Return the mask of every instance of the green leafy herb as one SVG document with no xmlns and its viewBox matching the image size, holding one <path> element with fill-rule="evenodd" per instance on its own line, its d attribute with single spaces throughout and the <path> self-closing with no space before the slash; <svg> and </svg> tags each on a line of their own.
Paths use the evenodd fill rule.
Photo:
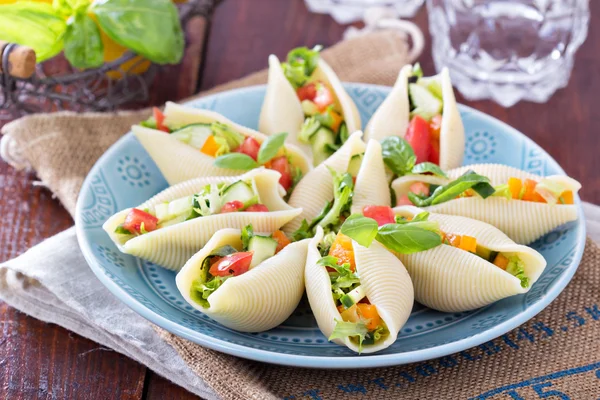
<svg viewBox="0 0 600 400">
<path fill-rule="evenodd" d="M 220 138 L 225 140 L 230 149 L 235 149 L 239 147 L 243 142 L 245 140 L 245 136 L 234 130 L 226 124 L 218 122 L 214 122 L 210 124 L 210 128 L 216 140 Z"/>
<path fill-rule="evenodd" d="M 287 62 L 283 63 L 282 66 L 284 74 L 290 83 L 295 88 L 303 86 L 308 80 L 316 68 L 318 63 L 321 46 L 315 46 L 312 50 L 304 47 L 295 48 L 288 53 Z"/>
<path fill-rule="evenodd" d="M 521 259 L 517 256 L 509 256 L 509 262 L 505 270 L 512 275 L 520 279 L 522 288 L 526 288 L 530 286 L 529 278 L 525 276 L 524 264 Z"/>
<path fill-rule="evenodd" d="M 352 176 L 348 173 L 339 173 L 331 168 L 329 172 L 333 175 L 334 201 L 332 207 L 322 219 L 317 224 L 325 229 L 330 225 L 334 226 L 338 224 L 342 215 L 347 211 L 349 211 L 351 205 L 354 187 Z"/>
<path fill-rule="evenodd" d="M 125 228 L 121 225 L 120 225 L 115 229 L 115 233 L 119 234 L 128 235 L 132 235 L 132 232 Z"/>
<path fill-rule="evenodd" d="M 154 116 L 152 116 L 145 120 L 140 122 L 140 125 L 147 128 L 153 129 L 157 129 L 157 125 Z"/>
<path fill-rule="evenodd" d="M 267 138 L 261 145 L 258 154 L 257 158 L 257 162 L 261 165 L 269 161 L 274 158 L 282 147 L 284 146 L 288 133 L 285 132 L 269 136 Z"/>
<path fill-rule="evenodd" d="M 355 337 L 358 342 L 358 349 L 361 353 L 363 346 L 363 342 L 368 332 L 367 325 L 363 322 L 346 322 L 342 320 L 335 320 L 336 324 L 332 333 L 328 339 L 330 341 L 337 338 L 344 339 L 348 337 Z"/>
<path fill-rule="evenodd" d="M 342 145 L 348 140 L 350 134 L 348 130 L 347 126 L 345 122 L 344 122 L 340 125 L 338 137 Z"/>
<path fill-rule="evenodd" d="M 242 229 L 241 234 L 241 238 L 244 251 L 246 251 L 248 248 L 250 240 L 254 235 L 252 224 L 249 224 Z"/>
<path fill-rule="evenodd" d="M 255 168 L 259 167 L 259 165 L 254 159 L 247 155 L 242 153 L 229 153 L 220 156 L 215 159 L 214 165 L 218 167 L 223 168 L 242 170 L 251 170 Z"/>
<path fill-rule="evenodd" d="M 209 308 L 210 306 L 208 301 L 208 297 L 222 285 L 230 276 L 225 276 L 223 277 L 212 277 L 211 281 L 204 282 L 199 279 L 193 280 L 190 290 L 190 298 L 204 308 Z"/>
<path fill-rule="evenodd" d="M 448 178 L 445 172 L 437 165 L 430 162 L 424 162 L 418 164 L 413 167 L 411 172 L 414 174 L 425 174 L 430 173 L 436 176 Z"/>
<path fill-rule="evenodd" d="M 439 204 L 454 199 L 469 189 L 472 189 L 484 199 L 494 194 L 495 190 L 491 185 L 488 178 L 469 170 L 459 178 L 443 186 L 439 186 L 429 197 L 420 196 L 413 193 L 408 193 L 409 200 L 419 207 L 424 207 Z"/>
<path fill-rule="evenodd" d="M 396 136 L 392 136 L 383 139 L 381 143 L 382 149 L 382 155 L 385 163 L 395 175 L 400 176 L 410 173 L 415 165 L 416 157 L 412 148 L 408 142 L 402 138 Z"/>
<path fill-rule="evenodd" d="M 438 231 L 430 230 L 437 224 L 428 221 L 426 222 L 420 222 L 413 224 L 387 224 L 379 228 L 379 231 L 376 238 L 382 245 L 395 252 L 403 254 L 410 254 L 427 250 L 435 247 L 441 244 L 441 237 L 439 233 L 439 226 L 437 227 Z M 428 224 L 426 227 L 424 224 Z"/>
<path fill-rule="evenodd" d="M 345 221 L 341 228 L 341 233 L 350 237 L 362 246 L 369 247 L 377 235 L 378 233 L 378 224 L 374 219 L 365 217 L 359 214 L 353 214 Z"/>
<path fill-rule="evenodd" d="M 314 234 L 308 223 L 306 219 L 305 218 L 302 222 L 300 227 L 295 231 L 291 234 L 291 238 L 293 241 L 297 241 L 308 238 L 310 238 L 315 235 Z"/>
<path fill-rule="evenodd" d="M 67 24 L 67 28 L 64 37 L 64 52 L 66 57 L 73 66 L 79 68 L 92 68 L 102 65 L 104 61 L 103 46 L 100 35 L 100 31 L 94 21 L 86 14 L 79 13 L 69 18 Z"/>
<path fill-rule="evenodd" d="M 306 118 L 302 126 L 298 135 L 298 140 L 303 143 L 309 144 L 312 136 L 321 128 L 321 124 L 316 117 L 312 116 L 313 117 Z"/>
<path fill-rule="evenodd" d="M 505 185 L 500 185 L 494 188 L 495 190 L 493 196 L 498 197 L 504 197 L 508 200 L 512 200 L 512 194 L 511 192 L 508 184 L 503 184 Z"/>
<path fill-rule="evenodd" d="M 64 44 L 63 39 L 67 26 L 65 20 L 53 9 L 51 5 L 37 2 L 16 2 L 18 3 L 4 5 L 0 6 L 0 39 L 9 42 L 30 47 L 35 51 L 37 62 L 39 62 L 49 59 L 62 51 Z"/>
<path fill-rule="evenodd" d="M 177 9 L 170 0 L 95 0 L 89 10 L 95 15 L 102 30 L 114 41 L 142 56 L 154 62 L 161 64 L 174 64 L 179 63 L 183 55 L 184 45 L 184 38 Z"/>
</svg>

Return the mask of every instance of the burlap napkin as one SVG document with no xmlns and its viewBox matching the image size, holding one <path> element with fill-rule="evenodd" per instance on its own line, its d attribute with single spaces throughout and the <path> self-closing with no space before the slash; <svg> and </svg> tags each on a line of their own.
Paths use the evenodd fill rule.
<svg viewBox="0 0 600 400">
<path fill-rule="evenodd" d="M 461 353 L 435 360 L 404 366 L 378 369 L 325 371 L 273 366 L 240 359 L 208 350 L 157 328 L 162 338 L 173 346 L 188 366 L 224 399 L 331 399 L 364 398 L 368 399 L 491 398 L 535 398 L 580 399 L 597 398 L 600 393 L 600 311 L 598 307 L 600 296 L 600 250 L 593 242 L 588 241 L 583 261 L 574 279 L 561 296 L 536 318 L 519 328 L 495 340 Z M 9 124 L 2 130 L 8 139 L 3 140 L 3 156 L 16 166 L 35 168 L 40 178 L 59 198 L 69 211 L 73 212 L 79 188 L 84 177 L 95 161 L 131 124 L 147 116 L 147 111 L 115 114 L 88 114 L 76 115 L 68 113 L 32 116 Z M 341 43 L 325 52 L 324 56 L 338 72 L 342 80 L 392 84 L 400 67 L 408 61 L 406 43 L 390 32 L 373 34 Z M 265 71 L 214 89 L 220 90 L 265 82 Z M 589 207 L 590 213 L 596 213 L 594 221 L 600 221 L 600 211 Z"/>
</svg>

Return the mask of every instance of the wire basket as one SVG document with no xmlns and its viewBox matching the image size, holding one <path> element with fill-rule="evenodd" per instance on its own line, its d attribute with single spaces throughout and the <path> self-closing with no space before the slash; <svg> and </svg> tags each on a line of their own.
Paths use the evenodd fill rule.
<svg viewBox="0 0 600 400">
<path fill-rule="evenodd" d="M 130 51 L 123 54 L 120 58 L 93 69 L 80 70 L 70 66 L 66 60 L 62 62 L 58 57 L 36 65 L 34 74 L 27 78 L 21 78 L 9 75 L 11 54 L 20 47 L 14 44 L 7 44 L 2 52 L 2 68 L 0 74 L 0 121 L 11 120 L 30 113 L 57 111 L 61 110 L 82 111 L 109 111 L 146 102 L 149 98 L 150 87 L 161 66 L 143 59 Z M 180 18 L 183 28 L 192 17 L 199 16 L 209 17 L 219 0 L 190 0 L 178 6 Z M 135 70 L 142 63 L 148 63 L 149 67 L 142 74 Z"/>
</svg>

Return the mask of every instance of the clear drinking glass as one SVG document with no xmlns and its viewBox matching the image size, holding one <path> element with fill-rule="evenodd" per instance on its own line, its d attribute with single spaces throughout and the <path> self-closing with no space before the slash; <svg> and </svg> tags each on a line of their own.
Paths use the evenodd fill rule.
<svg viewBox="0 0 600 400">
<path fill-rule="evenodd" d="M 339 24 L 345 24 L 361 20 L 366 10 L 372 7 L 386 7 L 394 11 L 399 17 L 411 17 L 415 15 L 418 10 L 423 4 L 425 0 L 305 0 L 307 6 L 310 11 L 318 13 L 329 13 Z"/>
<path fill-rule="evenodd" d="M 566 86 L 572 69 L 575 53 L 587 36 L 589 17 L 589 0 L 427 0 L 433 57 L 438 72 L 444 65 L 449 68 L 453 83 L 468 100 L 490 98 L 508 108 L 521 100 L 544 102 L 558 89 Z"/>
</svg>

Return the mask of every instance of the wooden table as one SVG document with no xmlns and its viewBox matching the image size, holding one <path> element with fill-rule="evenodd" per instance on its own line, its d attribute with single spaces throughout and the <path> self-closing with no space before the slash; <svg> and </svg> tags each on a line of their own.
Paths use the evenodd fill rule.
<svg viewBox="0 0 600 400">
<path fill-rule="evenodd" d="M 111 399 L 122 398 L 129 399 L 194 398 L 191 394 L 160 377 L 136 362 L 57 326 L 41 322 L 0 303 L 0 398 L 21 399 L 44 398 Z M 192 52 L 205 55 L 203 64 L 198 68 L 193 56 L 183 72 L 192 78 L 198 72 L 200 91 L 266 67 L 267 57 L 272 52 L 281 57 L 294 46 L 318 44 L 331 45 L 340 39 L 345 28 L 337 24 L 328 16 L 309 14 L 302 0 L 226 0 L 217 10 L 210 25 L 196 24 L 188 33 L 194 36 Z M 547 104 L 520 103 L 507 110 L 490 101 L 468 102 L 458 96 L 460 101 L 503 120 L 528 135 L 545 149 L 561 164 L 568 174 L 580 180 L 583 185 L 582 198 L 600 204 L 600 2 L 591 1 L 592 14 L 588 38 L 577 54 L 575 68 L 568 87 L 557 92 Z M 73 222 L 68 214 L 46 189 L 33 185 L 35 174 L 16 171 L 0 160 L 0 214 L 4 217 L 0 229 L 0 262 L 15 257 L 41 241 L 71 226 Z M 181 85 L 175 90 L 167 81 L 156 93 L 156 101 L 174 100 L 189 95 L 189 86 Z M 427 75 L 435 71 L 428 46 L 420 60 Z M 415 19 L 428 38 L 426 11 L 423 7 Z"/>
</svg>

